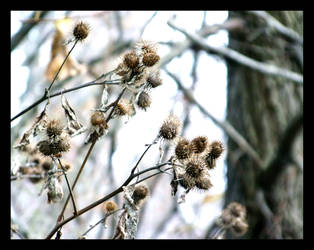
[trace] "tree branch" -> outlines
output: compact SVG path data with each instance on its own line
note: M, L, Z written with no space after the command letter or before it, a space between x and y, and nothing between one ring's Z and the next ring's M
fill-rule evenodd
M289 162L293 161L292 158L292 150L293 144L300 130L303 126L303 113L292 120L283 133L280 141L278 150L273 160L271 160L269 164L263 168L264 170L258 178L258 180L262 188L269 191L271 190L272 186L285 168Z
M168 25L174 29L179 31L182 33L194 43L198 45L201 48L209 53L215 53L221 56L232 60L238 63L260 72L268 75L277 76L283 77L296 83L301 84L303 83L303 76L297 73L276 66L271 64L262 63L252 59L234 50L224 47L216 47L209 45L200 35L190 33L183 29L176 26L170 21L168 21Z
M293 30L289 28L288 28L282 24L275 18L266 12L264 11L247 11L247 12L256 16L263 19L270 28L274 29L279 33L285 37L291 40L295 41L303 46L303 39L298 33Z

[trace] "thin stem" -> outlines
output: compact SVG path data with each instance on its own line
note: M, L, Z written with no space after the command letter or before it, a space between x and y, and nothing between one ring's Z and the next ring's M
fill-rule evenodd
M158 169L162 166L169 164L170 164L170 162L166 162L158 165L157 166L146 169L138 173L134 174L130 174L130 175L124 183L118 188L109 194L100 199L96 201L84 208L78 211L76 215L73 215L66 219L56 225L48 235L45 239L51 239L51 238L58 230L61 227L72 220L92 209L97 206L101 204L105 201L109 199L123 191L123 187L128 185L135 177L149 171L153 170ZM162 173L160 172L157 173L153 175L156 175Z
M71 198L73 206L75 216L77 213L77 209L73 193L68 180L66 172L59 158L58 157L58 161L63 172L63 174L65 178L69 191L69 194Z
M93 141L87 153L76 177L74 181L72 186L72 190L74 190L76 184L81 174L82 170L83 170L88 158L89 158L90 154L92 151L96 142L97 141ZM57 223L62 220L64 213L70 198L70 195L68 195L68 196L65 203L63 208L59 216L58 215Z
M89 228L86 232L81 235L80 237L82 237L86 235L94 228L101 223L105 224L107 218L111 215L117 212L118 211L122 210L121 209L117 209L119 210L116 210L112 212L106 213L104 217L95 224Z
M120 79L116 80L105 81L97 83L96 81L103 77L105 75L101 75L100 77L92 81L73 88L62 90L53 94L49 95L49 97L46 94L38 100L36 101L28 107L26 108L22 111L12 118L11 117L11 122L17 118L30 110L44 101L49 98L50 98L58 96L62 94L70 92L83 88L91 86L100 85L110 84L111 85L116 85L120 84L121 81L119 80Z
M74 188L80 176L82 171L85 166L88 159L95 145L96 141L97 140L93 141L92 141L91 145L87 153L76 177L72 187L72 190L74 190ZM107 122L111 119L112 115L113 112L118 102L122 96L126 89L127 88L124 88L116 100L111 112L106 120ZM68 196L64 206L59 216L58 215L57 223L62 220L63 216L64 213L67 205L69 201L70 196Z
M78 41L77 39L76 39L72 47L66 56L63 62L59 68L53 80L48 88L48 90L49 92L58 76L66 61L76 45Z

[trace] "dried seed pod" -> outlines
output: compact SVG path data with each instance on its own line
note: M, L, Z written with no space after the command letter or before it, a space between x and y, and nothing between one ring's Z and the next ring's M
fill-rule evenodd
M224 150L223 144L219 141L214 141L213 143L212 141L211 148L211 155L213 158L217 158L220 157L220 156Z
M121 98L118 103L116 107L115 106L114 114L118 116L122 116L127 115L131 116L134 112L134 107L132 103L128 100L123 98Z
M227 208L233 216L238 218L245 219L246 215L246 210L245 206L242 205L236 202L231 202L227 207Z
M63 152L67 152L70 148L69 138L67 134L60 136L52 140L46 140L40 141L37 145L38 148L41 153L46 156L60 156L59 154Z
M59 120L57 120L53 119L53 120L48 121L46 127L46 132L48 136L48 137L52 138L53 137L60 136L63 130L63 126L61 124Z
M181 132L181 122L177 116L170 114L164 122L159 131L159 136L167 140L173 140L178 137Z
M219 218L219 222L220 226L225 227L223 228L228 228L232 225L234 220L234 215L233 217L229 210L224 209L221 214Z
M211 169L213 169L216 165L216 161L220 156L224 150L222 143L218 141L215 141L209 145L206 150L206 153L204 154L204 158L208 168Z
M175 153L176 157L180 160L182 160L186 159L190 157L192 152L191 153L190 145L189 141L187 139L181 138L179 142L177 144L175 149Z
M132 69L135 69L139 64L139 60L138 56L137 56L135 51L133 51L128 53L124 56L123 60L124 64L128 67Z
M231 227L231 231L234 235L238 236L242 236L243 235L247 232L248 228L248 226L247 222L243 220L238 218L239 219L236 219L233 223Z
M145 54L148 53L156 53L157 50L156 45L154 42L142 40L142 41L139 42L134 46L143 53Z
M106 201L104 204L104 209L106 213L110 213L116 211L117 209L117 204L113 201Z
M156 64L160 59L159 55L157 55L157 54L153 52L148 52L150 53L145 53L143 57L142 61L145 66L150 67Z
M203 190L207 190L211 188L213 186L210 180L210 178L209 174L206 174L202 176L198 179L196 179L195 184L195 186L199 189Z
M134 201L135 204L138 204L140 201L145 199L149 194L149 190L145 184L139 184L141 185L137 185L134 190L132 197Z
M90 29L89 25L81 21L82 22L77 23L74 28L73 31L73 36L74 36L76 40L81 41L82 41L88 36Z
M186 174L179 174L178 177L178 181L180 185L181 186L185 189L193 189L191 188L195 187L195 179L191 178Z
M207 148L208 144L208 138L204 136L199 136L195 138L191 141L190 147L191 145L191 149L194 153L198 154L204 152L204 150Z
M147 79L147 86L151 88L155 88L161 85L162 85L162 79L160 77L159 71L156 73L150 74Z
M137 102L137 104L140 108L145 110L146 112L146 110L151 104L151 98L149 94L147 92L143 91L139 94Z
M202 176L203 176L205 169L205 165L203 161L199 158L195 157L191 157L193 158L190 158L186 165L186 169L185 170L186 174L192 178L198 179L199 178Z
M97 111L93 113L90 119L92 125L95 126L99 126L105 129L108 128L108 125L106 121L105 117L103 113L99 111Z

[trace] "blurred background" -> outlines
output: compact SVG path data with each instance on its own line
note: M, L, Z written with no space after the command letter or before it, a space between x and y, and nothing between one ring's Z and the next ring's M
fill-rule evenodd
M51 82L55 72L51 57L53 40L57 31L64 35L67 52L71 47L72 29L80 20L91 26L88 38L75 46L52 91L66 89L94 80L103 74L116 68L121 61L124 53L133 48L137 42L144 40L156 43L160 59L160 75L163 85L151 91L152 105L146 110L137 110L136 115L125 119L115 119L109 122L109 132L96 143L74 192L79 209L88 205L119 187L128 177L132 168L144 151L146 145L154 140L165 118L172 112L180 118L183 124L182 136L191 140L198 135L207 136L210 141L221 140L225 146L225 150L211 173L212 188L205 192L194 191L189 192L184 203L178 204L178 199L184 190L180 187L176 196L171 196L171 175L159 174L145 181L150 190L151 195L142 208L136 239L197 239L210 238L217 228L216 219L230 202L236 201L246 206L249 229L247 233L240 237L226 231L222 238L303 238L303 77L303 37L303 11L276 11L264 16L254 12L204 11L11 11L11 118L40 98ZM22 238L43 239L52 230L65 201L48 205L46 193L39 195L44 184L43 180L35 183L27 178L11 179L11 238ZM104 86L91 86L65 95L81 123L88 128L91 113L99 106ZM28 156L14 148L45 106L45 101L11 122L11 173L30 160ZM62 227L62 238L76 239L104 216L103 206L98 206ZM73 166L67 177L72 183L89 148L84 142L89 132L71 138L71 150L61 158ZM107 239L113 236L119 212L108 219L106 228L101 225L88 232L87 239ZM61 96L51 98L47 113L49 117L66 121L61 105ZM139 165L140 170L154 166L159 158L158 145L153 145ZM250 61L246 63L242 56L269 65L276 65L275 73L263 72ZM174 145L164 144L164 162L174 154ZM109 86L110 101L115 99L121 90L120 86ZM124 201L121 193L113 198L120 208ZM72 204L68 204L65 214L65 219L72 214ZM63 180L64 198L69 194ZM283 27L273 24L271 17L276 19ZM12 234L12 225L19 233ZM220 51L214 48L228 48Z

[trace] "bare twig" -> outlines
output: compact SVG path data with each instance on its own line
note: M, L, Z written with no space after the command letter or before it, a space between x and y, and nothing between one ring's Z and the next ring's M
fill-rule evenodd
M226 133L233 141L237 143L240 148L245 152L256 162L258 167L262 167L262 160L259 156L257 152L253 149L251 145L247 142L243 136L239 134L233 126L227 121L221 121L216 118L212 115L202 106L196 100L193 96L182 84L178 77L176 76L172 73L166 70L165 70L167 74L173 78L182 92L189 101L189 102L194 104L198 107L200 111L208 117L218 126L223 129Z
M74 214L77 214L77 208L74 197L71 187L68 180L67 175L63 166L59 158L58 157L58 161L63 172L63 174L65 178L67 186L69 190L69 193L71 198L74 211Z
M248 13L253 14L258 17L263 19L270 28L274 29L279 33L285 37L291 40L295 41L303 46L303 39L298 33L291 29L287 27L282 24L275 18L266 12L264 11L248 11Z
M292 81L299 84L303 84L303 76L299 74L286 69L275 66L275 65L259 62L240 53L234 50L230 49L226 47L217 47L209 45L202 37L197 34L193 34L183 29L178 27L171 22L173 21L168 21L168 25L174 29L179 31L182 33L194 43L204 50L210 53L215 53L219 55L232 60L238 63L265 74L283 77Z
M123 184L118 188L109 194L78 211L76 215L73 215L57 224L55 226L45 239L51 239L52 236L57 232L59 228L81 215L101 204L105 201L111 198L119 193L123 191L123 187L127 186L133 179L140 175L149 171L155 170L160 168L163 166L172 164L170 162L166 162L156 166L146 169L135 174L134 173L129 175L129 176ZM162 173L163 172L159 172L155 174L154 175Z
M72 190L73 190L80 176L82 171L84 168L86 164L87 160L89 157L95 145L96 141L95 139L94 141L92 141L91 145L87 153L76 177L73 183ZM116 100L111 112L108 116L106 120L108 122L111 118L113 112L118 102L122 96L126 89L127 88L124 88ZM57 220L57 223L62 220L64 212L68 203L70 196L68 196L64 206Z
M156 10L153 14L146 22L143 26L140 32L140 36L138 37L142 37L143 34L145 30L148 25L156 15L158 13Z
M108 84L113 85L120 84L120 80L111 80L100 82L96 82L100 79L102 78L107 74L103 74L98 78L92 81L73 88L62 90L48 96L47 96L45 91L45 94L40 99L36 101L28 107L16 115L12 118L11 117L11 122L22 115L41 103L49 98L55 97L65 93L71 92L79 89L91 86L99 85L103 85Z

